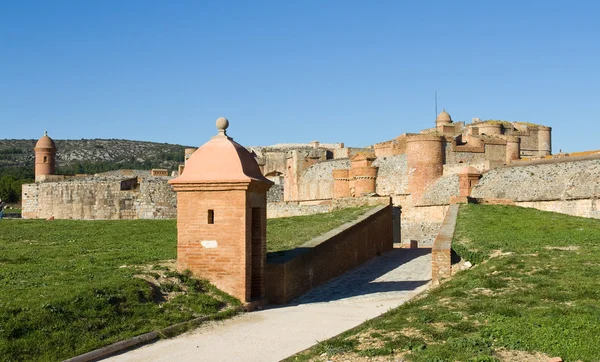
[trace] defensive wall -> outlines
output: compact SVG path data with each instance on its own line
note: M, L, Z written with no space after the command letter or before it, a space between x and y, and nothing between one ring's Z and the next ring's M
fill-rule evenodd
M23 218L44 218L93 220L124 219L169 219L176 218L176 195L167 183L168 177L146 176L142 177L134 176L106 176L79 177L63 180L40 182L23 185L22 194L22 212Z
M336 210L353 207L384 205L390 204L390 197L360 197L358 198L348 198L328 200L318 201L296 202L272 202L267 204L267 218L275 218L296 216L309 215L330 212Z
M320 236L291 251L268 254L265 274L266 286L266 297L270 303L283 304L303 294L307 291L332 279L376 256L391 250L393 246L392 219L392 205L381 205L369 211L357 220L343 225L334 230Z
M473 189L471 197L482 198L511 199L518 206L529 207L583 217L600 218L600 159L600 155L594 155L586 159L566 158L539 160L532 163L515 164L507 167L498 168L485 173L477 185Z

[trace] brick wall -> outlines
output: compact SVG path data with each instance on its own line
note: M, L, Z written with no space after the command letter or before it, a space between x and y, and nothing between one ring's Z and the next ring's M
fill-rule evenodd
M358 220L344 225L310 241L298 248L277 256L268 256L266 268L266 291L267 299L272 303L285 303L315 287L357 266L374 257L392 249L393 243L392 209L391 205L382 205L368 212Z
M451 245L454 232L459 205L457 204L452 204L449 208L443 223L436 238L432 247L432 282L434 285L439 283L441 279L446 278L451 276Z

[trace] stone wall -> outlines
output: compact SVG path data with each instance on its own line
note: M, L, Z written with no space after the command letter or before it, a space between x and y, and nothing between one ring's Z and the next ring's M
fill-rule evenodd
M408 171L406 155L403 154L393 156L379 157L373 162L373 166L378 167L378 170L376 186L376 193L380 195L387 195L404 194L408 193Z
M267 192L267 202L272 203L276 202L280 202L283 200L284 194L284 185L282 184L275 184L271 186L271 187Z
M448 205L451 197L459 195L459 178L457 174L449 174L441 177L426 190L420 200L418 200L417 205L421 206Z
M392 207L388 205L378 207L370 211L354 222L345 224L336 229L324 234L293 250L283 253L268 255L265 274L267 299L271 303L283 304L288 302L311 289L356 267L374 257L391 250L393 246L392 217Z
M473 188L472 196L478 198L512 199L518 206L539 208L543 210L560 212L572 215L599 218L600 211L598 200L600 197L600 159L594 159L568 162L560 159L532 165L517 165L495 169L485 173L477 185Z
M298 200L318 200L333 199L333 169L341 169L350 167L350 161L347 159L336 159L319 162L313 165L308 168L301 174L298 186L299 192L299 196Z
M317 214L318 213L325 213L330 211L330 207L329 203L320 204L312 205L303 205L296 202L269 202L267 205L267 218L275 218L296 216Z
M135 179L119 179L108 177L92 177L84 179L76 179L58 182L45 182L23 185L22 198L22 212L23 218L44 218L93 220L124 219L161 219L176 218L176 198L175 194L167 183L168 177L146 177L138 183Z
M336 210L353 207L384 205L390 204L390 197L353 197L351 198L344 198L311 203L293 202L275 202L267 204L267 218L273 218L308 215L330 212Z
M402 207L401 224L401 239L403 244L410 245L410 240L416 240L419 246L432 246L436 236L439 231L449 206L447 205L438 205L436 206L426 206Z

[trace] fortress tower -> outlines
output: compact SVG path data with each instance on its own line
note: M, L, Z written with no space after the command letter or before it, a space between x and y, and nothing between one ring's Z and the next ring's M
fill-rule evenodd
M43 136L39 139L35 146L34 150L35 154L35 181L37 182L41 181L48 175L54 175L55 171L56 151L56 147L54 141L47 135L46 131Z
M412 196L413 202L417 201L428 187L443 174L444 152L445 137L432 134L414 134L407 136L406 152L408 167L408 186Z
M349 169L335 169L332 171L334 180L333 189L334 187L333 194L334 199L351 197Z
M261 303L265 295L264 272L266 260L266 193L272 183L263 176L253 155L245 148L228 137L225 131L229 124L228 120L221 117L217 121L218 134L201 147L188 159L185 170L178 178L169 181L177 195L177 265L180 270L189 269L197 276L208 279L219 288L252 306Z
M354 195L357 197L363 196L370 193L374 193L376 188L376 180L378 168L371 165L375 159L375 157L367 156L363 154L359 154L352 158L349 173L350 178L354 181Z
M436 127L439 132L443 132L443 126L452 124L452 120L450 115L444 109L437 115L436 122Z
M506 140L507 141L506 146L506 164L510 164L510 162L514 160L518 160L520 157L520 138L515 136L508 136Z
M540 156L544 156L551 155L552 151L551 142L551 127L543 126L538 126L538 147Z

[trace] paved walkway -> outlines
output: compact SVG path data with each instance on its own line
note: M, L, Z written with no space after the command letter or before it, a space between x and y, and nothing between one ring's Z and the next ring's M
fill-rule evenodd
M429 249L396 249L375 259L310 292L287 305L244 314L225 321L207 323L193 331L177 337L157 342L109 359L111 361L278 361L338 334L401 304L427 288L431 277L431 255Z

